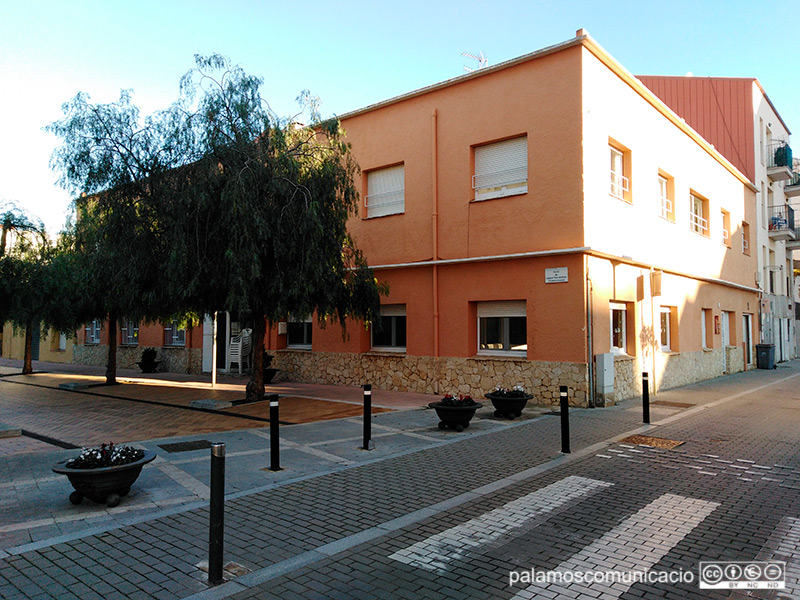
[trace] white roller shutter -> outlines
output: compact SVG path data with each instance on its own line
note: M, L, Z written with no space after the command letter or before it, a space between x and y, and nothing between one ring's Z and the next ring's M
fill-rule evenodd
M400 213L404 213L404 165L400 165L367 172L367 195L365 199L368 217L374 217Z
M499 301L497 302L484 302L478 303L478 317L526 317L526 301Z
M528 173L527 136L521 137L481 146L475 148L475 174L473 178L473 187L475 191L475 200L494 198L526 193Z

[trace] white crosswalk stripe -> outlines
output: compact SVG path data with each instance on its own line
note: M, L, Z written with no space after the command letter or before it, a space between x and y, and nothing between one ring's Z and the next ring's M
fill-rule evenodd
M534 519L545 518L550 513L568 504L613 485L609 483L577 476L570 476L491 511L458 526L449 529L392 554L389 558L414 566L436 571L446 569L448 563L464 556L472 550L495 541L518 528L535 524Z
M649 570L720 505L715 503L668 493L657 498L589 545L560 564L554 571L564 572L609 571L628 572ZM549 591L566 590L569 597L579 600L596 600L598 594L585 592L593 586L586 583L568 583L550 587ZM623 581L603 583L602 597L606 600L617 598L627 591L631 584ZM512 600L526 600L541 597L542 592L549 589L547 584L533 584L515 595Z

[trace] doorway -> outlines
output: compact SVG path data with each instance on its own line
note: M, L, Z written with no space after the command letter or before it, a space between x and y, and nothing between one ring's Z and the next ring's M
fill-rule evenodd
M743 320L742 335L744 344L745 362L748 366L753 363L752 325L752 315L748 314L743 314Z
M722 311L721 318L721 326L723 358L723 372L727 373L729 370L727 349L730 344L730 329L729 312L725 311Z

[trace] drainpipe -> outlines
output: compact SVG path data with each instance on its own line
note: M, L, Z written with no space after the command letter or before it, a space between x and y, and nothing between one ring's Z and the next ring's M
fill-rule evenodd
M653 345L651 349L652 353L652 377L648 378L652 382L653 394L657 393L657 386L656 355L656 347L660 347L660 343L656 340L655 333L655 323L653 281L654 268L650 266L650 270L648 276L648 287L650 295L651 315L651 329L653 337Z
M433 198L432 221L432 237L433 243L432 256L434 261L439 261L439 215L438 164L438 110L434 109L431 116L432 122L432 194ZM440 353L439 342L440 326L438 277L439 279L438 266L435 262L432 268L433 312L434 327L433 346L433 351L436 368L436 378L434 382L434 391L438 393L439 378L438 373L438 366Z
M588 383L589 387L587 397L589 407L592 408L596 407L596 403L594 383L593 348L593 336L592 283L589 275L588 260L588 256L584 255L585 288L586 300L586 316L587 348L587 355Z

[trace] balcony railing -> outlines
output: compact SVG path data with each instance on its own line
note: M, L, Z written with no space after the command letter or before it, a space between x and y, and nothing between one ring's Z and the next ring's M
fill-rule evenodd
M800 249L800 228L794 228L795 239L786 241L786 250L793 250Z
M795 239L795 231L794 210L790 207L786 205L769 207L769 218L768 225L769 235L771 239L782 240L791 240Z
M792 176L792 168L793 164L791 147L785 142L777 142L767 147L767 167L769 178L775 181L790 179Z
M800 174L796 171L792 171L792 178L784 184L784 192L787 197L794 197L800 195Z

